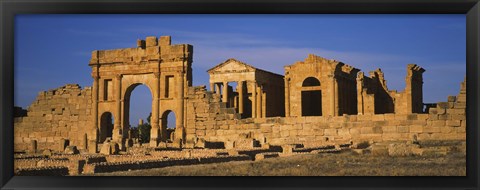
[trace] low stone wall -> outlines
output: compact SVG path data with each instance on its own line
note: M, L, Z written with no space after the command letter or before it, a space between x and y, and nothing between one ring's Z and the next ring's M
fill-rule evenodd
M35 101L27 108L27 116L14 118L14 151L19 152L28 150L32 140L36 140L37 149L41 150L46 149L55 149L62 138L68 139L71 145L76 145L80 150L83 144L82 139L86 130L84 128L90 125L91 105L91 88L87 87L83 89L77 84L68 84L64 86L53 90L40 92Z
M83 166L85 165L86 161L87 160L78 159L74 160L70 160L67 158L57 158L59 159L46 158L40 159L42 158L36 158L34 159L21 159L17 160L17 158L14 163L14 167L18 170L26 170L30 171L31 169L33 172L33 168L38 168L43 169L41 168L62 167L66 167L68 170L68 174L71 175L77 175L82 173Z
M49 156L49 159L60 160L67 160L71 162L77 162L81 160L83 160L87 163L94 163L107 162L106 156L105 155L97 154L80 154L72 155L58 154L60 155L55 155Z
M448 109L442 114L410 114L406 115L392 114L370 115L357 115L333 117L298 117L237 120L235 124L219 124L210 126L206 129L198 128L197 131L204 131L196 134L198 138L203 138L208 141L222 141L224 142L237 139L242 135L247 134L255 139L265 138L265 142L272 145L322 143L332 142L345 143L351 141L378 141L412 140L415 138L419 140L465 140L466 136L465 130L466 126L465 109ZM209 133L211 135L200 135Z
M20 169L24 168L43 167L62 166L67 166L69 161L66 159L42 159L39 158L35 159L25 159L15 160L14 164L15 168L19 168Z
M197 158L202 157L209 157L216 156L218 151L220 150L206 150L186 149L188 150L178 151L164 151L166 150L158 151L154 151L150 152L151 155L158 158L158 157L173 158L188 158L193 157Z
M224 142L226 147L231 147L233 141L238 141L242 139L257 140L262 144L278 145L287 144L303 144L307 146L316 146L331 143L343 143L369 141L381 142L386 141L439 140L466 140L466 81L461 84L461 90L458 96L449 96L447 102L438 102L436 108L429 109L429 113L421 114L377 114L329 116L293 117L280 117L239 119L234 111L232 112L223 106L216 95L202 87L193 87L189 89L189 99L187 103L187 118L186 139L188 143L192 139L204 139L208 142Z
M174 159L163 159L151 160L133 161L117 162L109 163L111 162L106 163L86 164L84 168L84 174L89 174L109 172L120 171L133 170L146 169L166 167L170 166L199 164L214 163L233 161L250 160L250 157L246 155L239 155L237 156L223 156L200 158Z
M52 167L44 167L30 168L26 168L18 169L15 171L15 175L20 176L65 176L69 174L69 170L67 167L61 166L54 166Z

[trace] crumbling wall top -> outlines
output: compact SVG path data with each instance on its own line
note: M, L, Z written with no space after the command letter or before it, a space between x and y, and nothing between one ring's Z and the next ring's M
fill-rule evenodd
M291 65L287 65L283 67L287 70L288 70L296 66L294 65L311 64L326 64L331 68L334 70L339 66L339 68L342 72L350 74L356 74L356 73L361 70L354 67L341 62L334 59L327 59L323 57L313 54L308 54L307 59L306 57L304 61L298 61Z
M179 61L187 59L191 59L193 51L193 46L188 44L177 44L171 45L171 36L162 36L158 38L154 36L150 36L143 40L137 40L136 48L126 48L106 50L97 50L93 51L89 65L103 64L122 63L136 62L159 61Z

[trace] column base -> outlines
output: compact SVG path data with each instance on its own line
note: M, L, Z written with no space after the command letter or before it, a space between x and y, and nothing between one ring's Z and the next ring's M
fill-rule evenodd
M153 148L156 148L158 145L160 141L158 141L160 140L156 138L152 138L151 140L150 138L149 146Z

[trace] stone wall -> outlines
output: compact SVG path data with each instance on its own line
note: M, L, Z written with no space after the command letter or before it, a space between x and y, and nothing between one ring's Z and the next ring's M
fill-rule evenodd
M413 64L407 64L407 74L405 79L406 85L405 89L399 93L395 90L389 90L386 83L383 72L379 69L370 72L369 76L365 76L363 72L359 72L357 76L357 84L358 114L379 114L392 113L401 114L424 113L423 106L423 73L425 70L420 66Z
M82 140L84 130L87 126L91 125L90 121L91 107L91 88L87 87L83 89L77 84L68 84L59 88L47 91L43 91L39 93L35 101L28 107L26 117L14 117L14 151L23 151L27 150L32 140L37 140L37 149L55 149L62 138L70 140L70 145L75 145L81 148L83 144Z
M395 113L401 114L418 113L423 113L423 73L425 70L421 67L415 64L407 64L407 75L405 79L406 85L405 90L401 92L394 91L390 91L390 95L395 98Z
M379 68L374 71L369 72L369 76L365 76L363 72L359 72L357 76L358 114L377 114L394 113L394 99L390 96L386 82L384 78L384 73Z
M206 86L194 87L189 87L185 101L185 127L184 148L192 147L200 141L204 142L222 142L227 149L233 146L251 147L269 145L300 144L308 145L329 144L334 143L338 144L354 142L371 141L379 142L383 141L440 140L466 140L466 81L463 81L459 96L449 96L447 102L439 102L435 108L430 108L429 113L421 114L374 114L331 116L281 117L253 118L242 119L234 108L227 108L226 103L220 101L220 95L206 90ZM15 151L23 151L28 150L32 140L37 140L37 149L56 149L63 139L68 139L71 145L76 145L82 150L85 146L85 127L90 125L91 107L91 89L88 87L82 90L79 85L67 85L53 90L41 92L35 101L27 110L27 117L15 117Z
M238 119L234 110L225 107L218 101L219 97L211 92L206 91L205 87L189 88L189 99L187 103L187 141L192 139L201 138L213 142L224 142L227 147L231 141L238 141L249 139L265 144L275 145L290 144L310 144L359 142L364 141L374 141L379 142L383 141L442 140L466 140L466 118L465 114L466 102L466 93L465 82L463 82L461 91L458 96L450 96L448 102L439 102L436 108L431 108L429 114L374 114L333 116L285 117L279 117Z
M185 131L186 135L186 140L190 141L195 138L203 138L217 135L214 130L218 130L222 124L234 125L241 117L238 113L236 113L234 108L227 108L225 103L220 101L220 95L206 90L206 86L202 86L198 87L190 87L188 91L188 95L186 101L186 127Z

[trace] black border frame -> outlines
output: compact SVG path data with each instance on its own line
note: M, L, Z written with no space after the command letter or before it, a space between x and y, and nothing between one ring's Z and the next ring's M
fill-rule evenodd
M0 123L0 189L159 189L210 189L214 188L229 189L255 188L272 189L393 189L458 189L467 190L479 189L479 140L480 134L478 129L479 103L477 99L479 92L478 83L479 79L480 27L480 5L479 0L320 0L262 0L258 1L250 0L245 1L235 0L202 0L201 2L193 0L142 0L138 1L130 0L102 0L98 1L92 0L46 0L42 1L26 0L0 0L0 34L1 38L0 49ZM446 14L465 14L467 31L467 118L467 177L37 177L13 176L13 107L14 67L13 63L14 39L14 14L67 14L129 14L133 13L150 14L159 13L218 14L222 13L233 14L241 13L256 14L300 14L351 13L360 14L364 13L375 14L385 13L418 14Z

